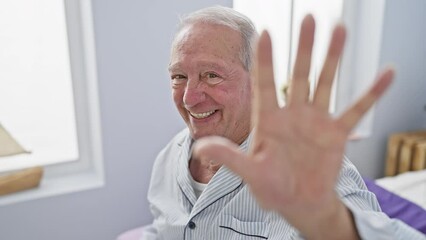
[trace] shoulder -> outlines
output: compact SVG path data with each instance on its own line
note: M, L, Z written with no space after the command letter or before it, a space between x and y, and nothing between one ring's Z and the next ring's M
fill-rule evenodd
M183 144L188 140L189 136L189 129L184 129L174 136L171 140L160 152L157 156L154 162L151 173L150 188L149 192L159 192L157 191L151 191L151 189L159 189L165 185L173 183L176 172L178 168L179 160L182 150Z
M344 157L340 173L338 185L357 187L356 188L366 189L366 187L361 175L358 171L354 164L345 156Z
M356 209L380 211L380 207L374 194L368 190L362 177L352 162L344 156L341 169L340 174L336 187L336 191L344 203L348 206L350 206Z
M151 174L151 182L155 177L164 175L167 170L169 174L177 169L179 162L178 160L182 153L182 151L188 142L190 142L190 138L189 129L185 128L175 135L168 143L159 153L156 158L154 162Z

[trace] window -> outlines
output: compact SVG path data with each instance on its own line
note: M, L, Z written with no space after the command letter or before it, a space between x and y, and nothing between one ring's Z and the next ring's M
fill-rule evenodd
M93 32L92 17L90 1L71 1L42 0L35 2L28 0L8 0L0 2L0 36L2 40L0 47L0 100L0 124L30 153L0 158L0 172L16 170L34 166L45 166L45 174L40 188L0 198L0 205L31 199L103 186L103 176L100 119Z
M279 99L283 105L281 86L285 85L294 63L298 42L300 24L304 16L308 13L312 13L316 21L315 45L314 45L310 79L316 81L323 64L329 42L332 29L338 21L343 21L348 29L348 33L344 53L340 63L334 86L331 101L330 112L337 114L341 112L361 94L366 88L370 86L378 69L381 38L381 32L384 9L384 0L373 1L365 0L329 0L325 1L305 0L280 0L268 1L254 0L250 1L234 0L234 8L251 18L258 30L268 29L272 38L275 78ZM351 135L356 138L368 137L371 132L373 117L372 109L364 118ZM311 89L316 83L311 80Z
M37 166L77 160L79 156L78 152L74 102L66 26L63 1L45 0L36 2L29 0L8 0L0 2L0 17L2 41L0 45L0 80L0 122L30 154L21 154L2 158L0 164L0 171L7 171Z
M275 79L279 96L283 96L280 90L287 81L294 63L297 50L300 24L304 16L308 13L312 13L316 21L315 45L313 51L312 69L310 78L314 80L317 76L317 72L321 69L323 60L325 56L327 48L321 47L328 45L329 38L333 25L341 18L343 0L330 0L326 6L323 2L312 0L303 0L299 1L289 0L284 1L280 0L268 1L268 4L264 1L259 0L255 1L234 0L234 8L250 17L258 30L266 29L270 32L274 51L273 55L274 61ZM312 88L316 82L311 82Z

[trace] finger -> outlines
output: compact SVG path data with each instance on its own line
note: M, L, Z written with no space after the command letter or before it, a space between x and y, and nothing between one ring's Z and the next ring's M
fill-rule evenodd
M260 37L258 44L256 56L256 62L254 76L254 103L253 119L256 124L259 117L265 112L279 108L276 95L276 89L274 81L273 65L271 40L269 34L265 31L263 31Z
M247 156L239 150L238 145L225 138L216 136L212 136L203 138L195 142L193 153L194 158L212 160L219 164L224 164L232 171L244 178L252 173L253 171L251 162L247 160Z
M342 25L337 25L333 32L332 37L326 59L319 78L316 90L313 101L313 104L323 111L328 113L331 91L337 67L344 45L346 34L345 27Z
M309 84L308 80L309 76L311 62L311 58L313 45L315 29L315 23L314 19L312 15L308 15L303 19L300 32L298 49L295 63L293 73L292 83L290 85L290 89L289 104L299 104L308 101L309 97Z
M360 98L354 105L344 112L341 116L337 121L340 125L344 127L348 132L354 128L355 126L363 116L371 107L382 95L385 91L390 85L394 76L394 68L388 68L379 75L377 80L374 84L365 95Z

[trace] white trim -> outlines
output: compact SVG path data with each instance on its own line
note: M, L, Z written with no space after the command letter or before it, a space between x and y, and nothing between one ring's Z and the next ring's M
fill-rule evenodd
M45 197L102 187L104 184L104 177L101 128L96 61L95 43L93 27L91 1L89 0L64 0L67 20L67 28L69 43L75 104L79 151L79 159L73 162L54 165L46 166L44 176L41 184L39 188L34 189L10 195L0 197L0 206Z
M341 113L363 93L372 84L379 69L379 64L380 56L383 21L385 9L385 0L345 0L343 12L343 20L348 30L347 42L339 70L339 77L336 106L337 114ZM359 139L369 137L372 132L374 116L374 106L361 121L353 132L353 139Z

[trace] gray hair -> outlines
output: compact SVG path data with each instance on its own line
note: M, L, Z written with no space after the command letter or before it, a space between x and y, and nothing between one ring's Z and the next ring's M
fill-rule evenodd
M220 6L213 6L196 11L188 15L181 18L173 43L176 41L176 37L183 28L191 24L198 23L206 23L215 24L219 25L226 26L240 33L242 40L239 57L244 67L248 71L250 71L252 67L253 58L255 42L258 36L254 25L250 19L246 16L238 12L231 8Z

